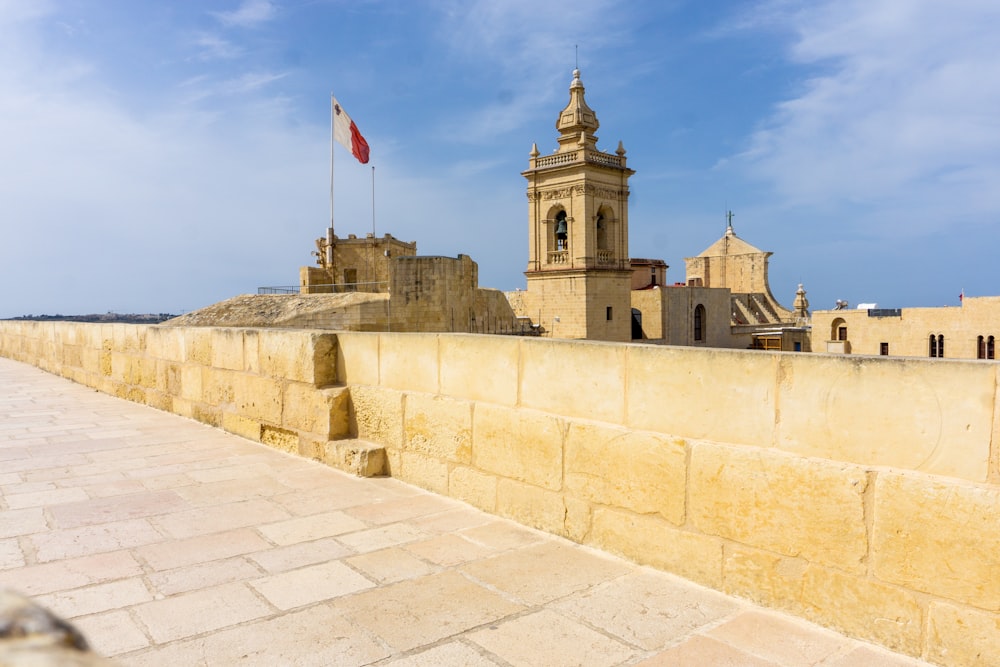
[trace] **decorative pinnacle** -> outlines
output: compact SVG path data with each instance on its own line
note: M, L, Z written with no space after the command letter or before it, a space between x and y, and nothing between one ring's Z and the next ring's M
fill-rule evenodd
M532 146L531 152L529 153L530 157L535 158L537 158L540 154L540 153L537 147L537 143L533 143Z

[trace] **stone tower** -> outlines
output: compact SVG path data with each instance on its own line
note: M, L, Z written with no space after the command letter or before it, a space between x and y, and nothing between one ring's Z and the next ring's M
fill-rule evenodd
M625 150L620 141L615 154L598 151L596 131L600 122L586 103L579 70L574 70L568 105L560 112L556 125L559 132L557 151L542 157L534 144L532 148L528 169L521 174L527 179L527 195L529 206L529 263L525 273L527 280L526 313L552 337L624 341L631 340L630 270L628 242L628 179L635 172L626 166Z

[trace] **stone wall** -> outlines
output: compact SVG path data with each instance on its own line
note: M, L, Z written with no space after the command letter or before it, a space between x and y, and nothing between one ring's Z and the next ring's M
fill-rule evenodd
M190 416L281 448L314 457L323 438L359 437L385 445L392 475L499 515L588 544L943 665L988 665L1000 651L1000 406L997 400L998 365L973 362L807 355L447 334L377 334L4 322L0 324L0 352L118 395Z

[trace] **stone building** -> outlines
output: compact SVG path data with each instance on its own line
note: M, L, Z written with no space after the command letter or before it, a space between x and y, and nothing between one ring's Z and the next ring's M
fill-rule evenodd
M351 233L346 239L340 239L331 232L327 238L316 239L317 250L313 252L318 266L305 266L300 268L300 294L356 292L387 292L391 277L391 263L394 258L416 256L417 248L416 242L403 242L388 234L378 238L371 234L362 239Z
M817 350L832 353L962 359L996 359L996 344L1000 337L1000 296L986 297L964 297L960 306L927 308L828 310L814 312L812 317L814 344Z
M574 69L569 102L557 118L558 146L553 154L542 156L535 143L530 153L529 168L521 174L527 179L529 260L526 272L527 292L517 295L519 314L530 318L551 337L627 341L632 339L630 291L632 278L628 244L628 179L635 172L628 168L624 148L620 142L614 154L597 149L599 122L595 113L586 103L579 71Z

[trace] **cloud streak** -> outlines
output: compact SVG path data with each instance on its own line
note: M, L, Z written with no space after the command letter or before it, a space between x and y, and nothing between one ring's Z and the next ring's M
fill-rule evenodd
M277 12L275 5L267 0L244 0L237 10L226 12L208 12L224 26L228 27L249 28L256 28L270 21L276 16Z
M747 169L770 183L785 205L831 207L861 204L881 211L870 217L884 233L924 233L942 222L940 215L972 221L995 213L1000 204L989 185L1000 166L1000 60L996 56L994 27L1000 17L1000 6L992 2L970 2L946 6L931 0L914 0L904 3L889 0L839 1L798 6L798 11L789 11L788 2L765 12L796 34L788 56L797 64L816 71L795 95L781 102L750 139L749 147L740 157Z

